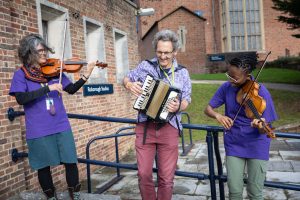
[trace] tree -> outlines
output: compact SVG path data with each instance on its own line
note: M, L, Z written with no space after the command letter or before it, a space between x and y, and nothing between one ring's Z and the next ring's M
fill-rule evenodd
M287 23L289 27L287 28L291 30L300 29L300 0L272 0L274 4L274 5L272 8L276 10L281 11L283 15L278 16L277 20L284 23ZM298 38L300 38L300 34L294 34L291 36Z

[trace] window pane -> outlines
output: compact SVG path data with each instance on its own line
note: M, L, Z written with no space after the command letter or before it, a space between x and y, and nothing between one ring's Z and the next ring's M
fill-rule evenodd
M236 50L235 45L235 37L231 37L231 42L232 50L235 51Z
M259 50L261 47L261 37L260 6L260 0L228 0L229 23L230 28L231 46L231 51L246 50ZM222 7L222 18L225 18L223 15L223 13L225 17L225 5L226 1L222 0L221 3ZM226 30L225 22L223 22L224 19L222 19L223 24L223 31ZM245 41L247 37L247 42ZM224 42L225 45L225 39ZM225 31L224 34L225 36Z
M249 50L259 50L261 47L261 40L260 17L260 13L259 11L260 9L258 0L246 0L246 13L247 31L248 43L248 47L245 47Z
M241 37L241 49L244 50L245 48L245 37Z

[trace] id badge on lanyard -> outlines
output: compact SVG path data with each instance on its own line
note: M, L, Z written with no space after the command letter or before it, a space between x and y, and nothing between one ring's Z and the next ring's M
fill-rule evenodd
M46 108L49 112L51 115L55 115L56 113L55 107L54 104L54 99L47 94L49 93L45 94L47 95L46 100ZM44 85L45 84L41 83L41 86L44 87ZM48 85L46 82L46 86Z

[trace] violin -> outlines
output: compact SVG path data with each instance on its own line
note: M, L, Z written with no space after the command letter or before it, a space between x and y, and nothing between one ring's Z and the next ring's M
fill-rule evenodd
M260 96L259 95L258 93L260 86L257 82L254 81L249 79L246 82L238 92L236 98L237 102L245 108L245 113L248 118L253 119L261 119L262 114L266 108L266 102L264 98ZM263 129L266 133L269 138L276 138L272 128L271 128L263 121L262 120ZM247 93L248 91L248 95L246 95Z
M240 105L239 109L234 118L233 120L234 122L236 118L242 107L246 108L245 109L246 116L251 119L258 119L262 122L263 128L267 135L267 137L272 138L276 138L272 128L262 120L261 119L262 114L266 108L266 102L264 98L260 96L259 95L258 93L260 86L256 81L266 62L268 57L271 53L270 51L267 55L261 68L257 74L254 80L248 79L246 81L238 92L236 98L237 101Z
M88 63L86 61L82 61L77 58L73 58L65 61L62 63L61 63L60 59L53 58L49 58L46 63L41 66L41 70L45 77L54 77L59 75L61 71L61 65L62 67L62 71L64 72L71 73L75 73L81 70L82 67ZM101 67L102 69L107 67L107 64L102 62L98 62L97 60L96 66Z

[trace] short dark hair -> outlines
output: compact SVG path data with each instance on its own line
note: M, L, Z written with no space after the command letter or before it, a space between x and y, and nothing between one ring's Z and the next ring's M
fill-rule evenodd
M54 53L54 51L49 47L48 46L43 38L38 34L29 34L21 39L19 45L18 51L18 55L20 60L24 65L28 67L29 66L37 63L39 56L38 51L37 53L36 48L39 44L42 45L45 49L45 50L49 51L52 53Z
M229 63L230 64L244 70L246 72L250 73L255 69L257 64L258 64L257 57L257 55L255 54L253 55L246 55L238 57L236 57L230 60Z

